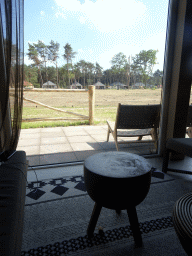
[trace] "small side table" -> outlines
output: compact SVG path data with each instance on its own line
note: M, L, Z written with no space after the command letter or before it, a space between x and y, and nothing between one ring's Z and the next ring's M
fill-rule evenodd
M148 193L151 181L151 166L146 159L135 154L115 151L116 152L109 152L99 153L87 158L84 163L84 176L86 189L89 195L95 203L94 207L87 231L88 237L92 237L98 219L102 208L103 207L116 210L118 214L122 210L126 209L127 211L136 247L142 247L142 239L137 216L136 207L139 204L144 200Z

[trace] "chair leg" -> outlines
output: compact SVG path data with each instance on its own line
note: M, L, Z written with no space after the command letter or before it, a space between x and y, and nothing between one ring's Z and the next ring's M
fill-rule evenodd
M121 210L120 209L116 209L116 212L119 216L121 214Z
M154 143L156 150L157 153L158 146L158 142L157 129L156 128L152 128L151 131L151 136L153 141L154 139Z
M109 127L108 126L107 139L107 143L109 140L109 136L111 132L110 131Z
M119 151L117 137L117 131L114 131L112 134L114 139L117 151Z
M115 143L117 151L119 151L117 139L116 137L115 142Z
M133 206L129 208L128 207L127 211L130 223L130 224L132 230L135 243L135 246L138 247L142 247L142 240L141 233L139 227L138 219L136 210L135 206Z
M96 204L98 203L95 203L91 218L88 226L87 232L88 238L91 238L93 235L93 233L95 229L95 227L97 223L102 207L103 206Z
M168 169L169 154L169 150L167 149L165 149L164 155L163 159L162 172L167 173Z

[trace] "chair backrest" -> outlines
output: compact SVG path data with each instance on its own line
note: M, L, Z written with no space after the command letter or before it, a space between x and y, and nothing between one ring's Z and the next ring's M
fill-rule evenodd
M192 127L192 105L189 105L188 111L187 122L186 127Z
M118 106L116 120L116 129L144 129L156 127L157 129L159 125L160 115L160 104L158 105L121 105L119 102Z

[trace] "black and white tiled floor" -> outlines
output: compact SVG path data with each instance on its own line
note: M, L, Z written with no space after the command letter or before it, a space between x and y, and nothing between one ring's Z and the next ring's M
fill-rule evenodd
M84 182L83 165L78 165L76 166L72 166L56 168L51 168L44 170L43 169L35 171L36 172L30 171L28 173L26 191L26 196L25 205L32 205L50 201L63 199L73 197L79 196L87 194ZM154 168L153 173L153 182L161 182L164 177L163 173L160 172Z
M26 196L25 205L31 205L49 201L57 200L77 196L87 194L84 184L83 169L83 165L75 165L77 166L58 167L52 168L48 168L36 170L30 169L27 174L27 180L28 182L26 188Z
M26 197L25 204L28 205L44 202L67 198L87 194L86 189L84 183L84 177L82 176L69 176L71 177L54 178L45 180L28 182L28 184L26 190Z
M49 168L40 169L33 171L33 168L28 167L30 171L27 172L27 179L28 183L26 189L26 196L25 205L31 205L40 203L50 201L74 197L87 194L84 183L83 163L74 165L61 167ZM153 178L152 182L157 183L165 181L169 179L176 178L181 178L192 182L192 175L181 174L175 173L169 173L164 177L163 173L161 172L162 168L162 158L149 158L148 160L155 168L152 176ZM185 160L177 162L170 163L171 168L191 170L191 158L186 157Z

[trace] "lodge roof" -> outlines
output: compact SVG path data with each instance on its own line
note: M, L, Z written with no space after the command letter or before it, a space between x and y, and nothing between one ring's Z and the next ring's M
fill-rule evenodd
M44 82L43 86L46 85L57 85L53 83L54 82L49 81L45 83Z
M76 82L77 83L73 83L71 86L75 85L76 86L82 86L80 83Z
M95 86L104 86L105 88L105 85L100 82L98 82L93 85Z

